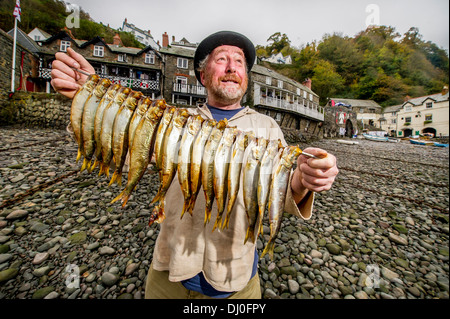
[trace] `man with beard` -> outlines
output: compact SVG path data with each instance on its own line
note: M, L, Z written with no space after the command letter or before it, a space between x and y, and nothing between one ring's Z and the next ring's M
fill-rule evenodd
M165 219L160 226L160 231L154 249L152 262L148 273L145 291L145 298L261 298L260 284L257 267L259 257L256 248L256 240L244 242L248 223L241 190L233 207L228 229L212 231L213 223L204 224L205 197L198 196L192 215L179 220L183 205L183 196L178 184L173 182L166 194ZM227 31L222 31L210 35L201 42L196 50L194 61L196 78L207 88L207 103L190 111L207 119L221 120L227 118L229 126L234 126L243 131L253 131L257 137L263 137L269 139L280 139L286 145L282 132L275 120L240 104L248 86L248 75L255 60L255 49L251 41L239 33ZM335 157L323 150L315 148L308 148L304 150L314 155L326 155L326 158L318 159L299 156L296 169L291 173L285 205L285 211L308 221L311 216L315 192L322 192L330 189L338 172ZM52 72L52 86L58 91L72 98L76 90L86 80L69 68L70 65L93 73L92 67L82 56L69 49L68 54L57 53ZM217 206L214 201L212 220L216 219Z

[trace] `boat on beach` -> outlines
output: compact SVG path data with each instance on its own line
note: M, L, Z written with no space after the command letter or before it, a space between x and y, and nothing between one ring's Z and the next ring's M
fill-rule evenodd
M433 141L434 145L434 146L439 147L449 147L449 144L434 142Z
M345 140L339 139L341 140L336 140L337 143L351 145L355 145L360 143L357 141L349 140Z
M435 146L435 143L427 140L423 140L409 139L410 143L416 145L422 145L431 146Z
M368 140L380 142L386 142L388 141L388 137L376 136L375 135L363 134L364 138Z

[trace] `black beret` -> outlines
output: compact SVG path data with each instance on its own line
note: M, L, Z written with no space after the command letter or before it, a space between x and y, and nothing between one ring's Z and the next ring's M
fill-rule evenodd
M200 72L197 70L201 61L216 48L222 45L227 45L236 46L242 49L244 53L246 59L247 67L247 72L250 72L255 60L256 55L256 51L254 45L248 38L241 34L236 32L230 31L220 31L206 37L199 45L196 50L194 58L194 66L195 74L197 79L201 84Z

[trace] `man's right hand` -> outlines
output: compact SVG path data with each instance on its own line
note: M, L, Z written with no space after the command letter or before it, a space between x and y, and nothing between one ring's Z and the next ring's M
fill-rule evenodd
M67 53L59 52L55 54L55 59L52 64L51 78L52 76L51 84L56 91L72 99L81 85L82 86L87 80L87 76L80 73L70 68L74 67L81 70L94 75L95 71L91 64L81 55L70 48L68 48Z

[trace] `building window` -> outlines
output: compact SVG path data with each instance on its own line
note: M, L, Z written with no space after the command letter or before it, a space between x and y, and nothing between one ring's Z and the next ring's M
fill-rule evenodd
M396 124L396 119L391 119L391 124Z
M310 101L313 101L313 96L310 92L309 97Z
M303 91L303 98L306 99L307 97L307 92L305 91Z
M67 51L67 48L69 48L71 44L70 41L68 41L62 40L60 46L60 51L65 52Z
M125 60L125 55L123 54L118 54L118 62L125 62L126 58Z
M296 91L297 95L301 96L299 95L301 95L301 91L300 88L296 88Z
M411 111L412 110L412 106L410 105L406 105L405 107L405 111Z
M188 60L184 58L177 58L177 67L179 68L188 69Z
M271 85L271 81L272 81L271 77L267 76L266 77L266 83L267 85Z
M425 121L432 121L432 116L430 113L429 115L425 115Z
M104 48L105 47L101 46L96 45L95 47L94 45L94 51L93 55L97 57L103 57L104 55Z
M405 117L405 123L411 123L411 117Z
M145 63L148 64L154 64L155 62L155 54L152 52L150 52L145 55Z
M278 81L278 88L283 88L283 81L279 80Z
M432 108L433 107L433 103L431 102L427 102L426 105L427 110L428 108Z

